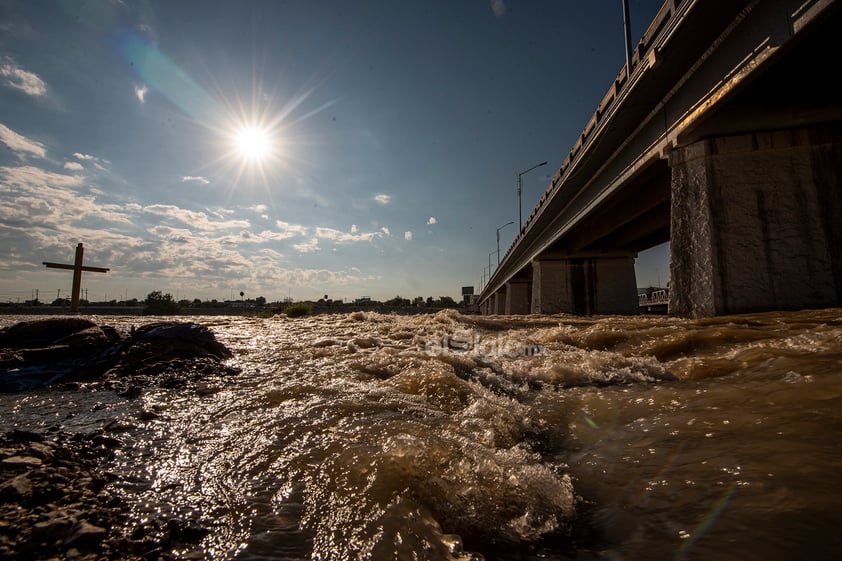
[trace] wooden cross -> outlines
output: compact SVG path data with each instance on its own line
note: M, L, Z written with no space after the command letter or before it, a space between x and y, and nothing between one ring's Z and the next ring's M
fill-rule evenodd
M74 271L73 280L71 304L71 312L78 312L81 286L81 275L82 271L106 273L111 269L86 266L82 266L84 249L82 243L78 243L75 256L75 263L72 265L47 262L41 262L48 268L54 268L72 270Z

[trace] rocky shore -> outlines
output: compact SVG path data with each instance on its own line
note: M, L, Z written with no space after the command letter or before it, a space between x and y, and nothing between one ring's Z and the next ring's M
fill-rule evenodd
M144 525L132 525L123 499L111 485L117 477L104 469L114 448L121 444L118 438L101 433L92 435L44 434L16 430L0 437L0 558L11 560L44 560L75 559L87 561L110 560L169 560L174 558L172 551L179 551L178 559L203 559L204 555L199 544L208 531L192 521L171 520L150 520Z
M205 557L200 545L208 531L195 521L172 519L134 521L121 493L118 477L107 468L122 443L120 433L126 426L116 422L113 426L87 434L64 432L59 425L45 428L20 427L0 436L0 560L47 560L76 559L84 561L198 559ZM210 376L226 376L238 372L222 361L232 355L205 327L190 323L148 324L124 334L81 318L59 318L17 324L0 331L0 392L18 392L49 385L68 390L111 391L128 400L140 396L146 387L178 387L192 385Z

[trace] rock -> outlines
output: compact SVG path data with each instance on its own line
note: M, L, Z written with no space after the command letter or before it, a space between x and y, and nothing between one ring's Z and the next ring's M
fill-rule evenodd
M0 497L7 497L15 499L19 499L28 497L32 495L33 491L32 483L29 479L26 474L21 474L0 484Z
M51 462L54 457L54 451L49 445L39 442L34 442L29 445L27 452L30 456L35 457L47 462Z
M146 421L157 419L161 418L156 412L146 409L142 409L139 415L141 420Z
M7 460L12 459L11 465L0 463L0 559L19 560L40 559L46 561L69 559L84 561L137 561L173 559L169 551L178 548L188 551L197 549L187 543L188 539L200 540L204 535L201 527L188 521L168 526L165 533L161 527L141 543L130 539L127 521L131 515L129 508L106 482L118 478L102 469L103 449L93 444L95 435L73 434L51 431L48 436L17 430L0 435L0 449ZM44 457L40 466L32 460L37 452ZM13 458L30 458L20 462Z
M107 326L101 327L81 317L23 322L0 330L0 392L15 392L60 382L66 383L103 377L110 379L127 377L131 379L157 377L162 380L161 374L169 374L165 383L174 388L207 375L230 373L235 370L220 364L222 360L233 355L207 327L190 322L157 323L141 327L122 338L115 329ZM130 398L140 395L133 384L129 384L131 391L125 395Z
M95 347L104 346L108 344L118 342L120 338L116 331L109 331L110 337L106 333L101 327L95 325L93 326L60 339L55 342L56 345L65 345L73 347Z
M19 468L24 467L38 467L42 465L43 461L39 458L31 456L24 456L16 455L3 459L0 463L5 467Z
M137 329L132 336L132 344L137 345L152 341L168 341L178 348L182 348L186 345L197 347L219 358L227 358L233 355L225 346L218 342L213 334L207 327L192 323L165 323L161 324L151 324Z
M12 442L23 443L41 442L45 439L42 434L30 431L19 429L13 429L6 435L6 439Z
M107 534L107 529L93 525L85 521L81 521L78 525L72 532L70 536L64 543L65 546L78 545L89 545L97 543L103 540Z
M57 341L73 334L97 326L92 321L81 318L56 318L50 319L22 322L0 330L0 347L14 349L28 349L46 347L51 345Z
M105 448L116 448L122 446L122 441L116 438L100 434L93 437L92 442L95 446L101 446Z
M74 519L67 517L59 517L39 522L33 525L32 530L32 537L39 539L45 539L49 538L51 541L60 540L64 540L73 527L77 523Z

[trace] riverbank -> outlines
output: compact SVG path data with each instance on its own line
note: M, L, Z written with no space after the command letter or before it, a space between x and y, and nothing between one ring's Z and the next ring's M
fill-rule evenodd
M179 559L194 559L205 558L200 548L190 554L208 532L193 522L178 520L153 520L131 532L127 523L131 513L112 485L118 476L103 469L102 465L114 459L114 448L123 446L118 434L126 428L115 422L109 431L103 430L90 434L69 434L56 429L42 433L14 430L0 437L0 559L25 561L59 559L75 559L87 561L129 561L153 559L167 561L173 558L171 551L186 551Z

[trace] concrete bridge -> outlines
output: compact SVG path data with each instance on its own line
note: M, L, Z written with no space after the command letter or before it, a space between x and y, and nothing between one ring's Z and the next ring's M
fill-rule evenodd
M839 88L842 20L839 0L667 0L634 51L630 72L623 67L478 299L485 314L560 313L593 314L638 312L634 262L638 252L670 240L670 314L691 318L754 311L842 306L842 92Z

